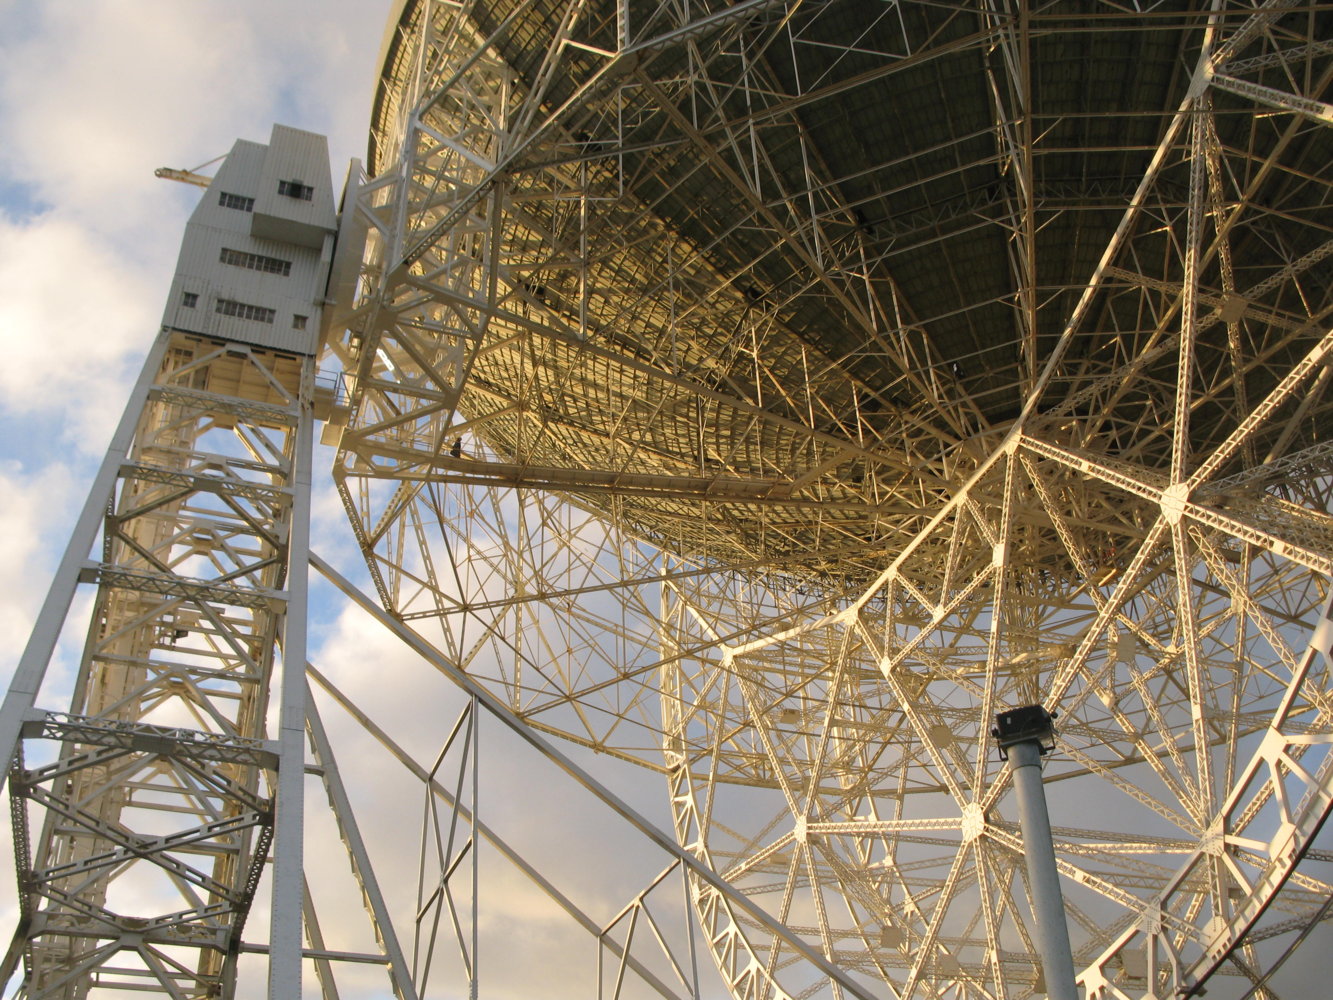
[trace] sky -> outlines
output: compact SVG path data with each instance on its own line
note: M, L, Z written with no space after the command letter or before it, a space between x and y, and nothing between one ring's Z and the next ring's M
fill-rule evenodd
M340 0L285 2L144 2L0 0L0 272L0 330L7 362L0 367L0 517L0 624L8 635L25 633L135 374L156 330L187 214L200 195L199 188L154 178L156 167L192 168L225 153L237 137L265 142L275 121L328 135L338 182L351 156L364 156L366 125L388 0Z
M0 634L11 637L0 670L6 677L16 661L142 359L156 332L187 216L200 195L199 188L154 178L155 167L195 168L225 153L238 137L266 143L274 121L328 136L336 186L352 157L364 157L368 117L389 0L43 0L0 0L0 333L7 362L0 366ZM505 789L486 813L511 830L520 849L544 865L586 868L587 851L614 857L570 890L585 906L614 915L618 880L639 878L663 860L634 853L613 818L586 802L557 838L528 819L538 805L553 817L570 812L561 779L489 724L482 729L487 788ZM420 664L381 628L320 591L311 655L317 664L352 677L352 696L398 718L427 744L462 705L444 681L422 682ZM491 850L481 868L490 886L487 931L524 942L517 961L482 955L478 969L492 997L530 992L535 981L568 984L570 996L587 996L596 944ZM369 830L391 901L410 909L417 886L415 851L424 809L421 793L387 759L348 743L347 780L400 793L412 808L370 808ZM311 805L308 870L317 872L329 947L374 950L331 823ZM317 457L313 547L350 573L360 561L320 463ZM388 996L376 969L357 965L338 980L346 999ZM6 942L13 924L12 879L0 875L0 935ZM443 963L432 975L441 995L457 995L458 969ZM78 643L66 640L51 671L67 677ZM268 914L256 903L246 938L262 939ZM664 799L659 778L648 789L624 784L643 803ZM348 723L328 718L336 739L348 739ZM322 805L323 793L312 779L307 801ZM374 675L347 667L374 662ZM305 995L319 995L309 973ZM399 694L413 692L406 712Z

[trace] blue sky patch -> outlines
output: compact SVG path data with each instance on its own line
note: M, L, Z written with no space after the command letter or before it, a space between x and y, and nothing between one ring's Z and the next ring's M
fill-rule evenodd
M13 222L24 223L45 213L52 208L51 204L38 198L36 186L17 181L0 173L0 213Z

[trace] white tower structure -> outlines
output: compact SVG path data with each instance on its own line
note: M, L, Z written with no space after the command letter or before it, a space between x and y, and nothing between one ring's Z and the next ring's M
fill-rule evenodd
M3 744L18 751L8 777L13 806L22 916L0 978L7 980L21 961L25 997L82 998L123 990L177 997L232 996L242 934L261 873L274 852L275 904L272 960L276 971L282 961L282 928L289 927L299 964L306 581L315 363L335 220L326 142L321 136L276 125L268 145L238 141L189 221L163 321L3 706ZM94 605L69 705L38 705L35 699L78 583L95 587ZM278 731L265 728L274 708Z
M1333 4L1280 1L1112 2L402 0L388 25L365 165L354 164L337 219L321 143L280 127L267 147L238 144L193 220L165 322L3 709L0 740L21 750L9 778L16 805L23 916L6 968L27 968L23 997L89 997L119 987L187 997L233 996L237 954L267 952L270 1000L295 1000L305 961L327 1000L341 995L328 963L340 957L382 966L396 1000L480 989L489 954L522 954L486 914L483 850L516 870L597 946L596 990L698 1000L704 953L736 1000L1026 1000L1047 995L1033 897L1064 898L1072 964L1085 1000L1277 999L1280 968L1333 914L1333 855L1320 833L1333 806L1333 215ZM496 721L668 860L607 913L592 912L482 818L481 727ZM408 748L401 704L379 716L304 657L306 560L409 647L427 677L457 686L466 705L425 750ZM372 848L398 831L358 824L305 676L424 799L414 898L394 911L375 882ZM325 947L303 878L301 780L308 763L323 782L377 937L375 951L350 956ZM310 442L320 335L349 386L323 431L374 600L309 550ZM990 731L997 715L1022 706L1056 718L1044 766L1051 844L1036 892L1012 777ZM78 582L96 584L96 609L70 710L35 704L41 677ZM637 769L665 787L666 833L604 787L578 754ZM270 886L272 918L255 941L242 928L257 882Z

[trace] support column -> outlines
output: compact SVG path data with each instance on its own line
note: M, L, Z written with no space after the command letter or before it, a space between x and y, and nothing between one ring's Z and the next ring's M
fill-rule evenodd
M303 930L304 870L303 850L304 822L306 686L304 669L307 659L309 526L312 482L313 424L312 407L314 372L313 358L307 357L303 364L293 472L293 502L288 553L287 601L283 632L278 741L279 761L273 844L271 923L269 950L269 1000L293 1000L301 995Z
M1025 861L1036 925L1036 936L1049 1000L1078 1000L1073 961L1041 772L1041 756L1053 747L1053 716L1038 704L1000 713L993 733L1010 764L1019 810Z

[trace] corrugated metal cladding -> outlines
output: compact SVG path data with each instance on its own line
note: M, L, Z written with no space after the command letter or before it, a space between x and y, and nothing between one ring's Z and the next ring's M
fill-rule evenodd
M321 311L335 219L326 141L323 136L275 125L269 146L238 140L189 220L163 321L167 327L292 353L313 354L318 348Z
M335 228L336 222L326 137L275 124L264 161L253 213L252 231L255 236L278 239L320 249L326 235Z

